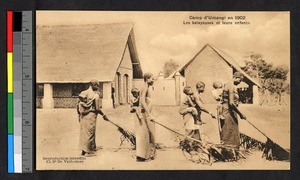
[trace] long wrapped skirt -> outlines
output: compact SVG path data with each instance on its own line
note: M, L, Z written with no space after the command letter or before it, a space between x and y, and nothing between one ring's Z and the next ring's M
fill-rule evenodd
M88 152L92 151L96 149L95 134L96 128L96 124L97 114L93 112L91 112L86 115L84 115L80 117L80 146L83 151Z

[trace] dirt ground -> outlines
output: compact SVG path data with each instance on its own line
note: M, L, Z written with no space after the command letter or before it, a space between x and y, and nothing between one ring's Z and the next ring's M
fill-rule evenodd
M229 169L233 170L240 169L281 169L286 170L290 168L290 162L278 161L271 161L261 158L262 151L252 151L252 153L245 161L232 163L226 162L216 162L211 165L196 164L186 160L178 146L180 139L177 135L157 125L156 126L156 141L166 147L157 151L157 158L153 161L143 163L135 161L135 151L131 149L130 143L126 142L119 148L120 142L120 134L116 127L98 117L96 132L96 143L100 148L97 152L97 156L84 158L80 156L81 151L79 147L79 124L77 114L75 109L55 109L49 110L41 109L37 109L37 129L36 146L37 169L42 170L49 169L74 170L72 169L107 170L184 170L214 170ZM281 146L290 149L290 118L289 107L285 106L271 107L260 107L249 105L242 105L240 108L247 118ZM159 106L154 108L154 113L156 120L179 132L184 133L182 119L178 112L178 107L172 106ZM122 106L115 109L105 111L109 118L129 131L134 132L134 123L132 115L129 113L130 107L126 106ZM203 113L203 117L208 124L201 127L201 131L205 134L206 139L213 142L219 142L218 123ZM245 121L240 120L240 131L263 142L266 138L263 136ZM215 105L207 105L207 108L213 112Z

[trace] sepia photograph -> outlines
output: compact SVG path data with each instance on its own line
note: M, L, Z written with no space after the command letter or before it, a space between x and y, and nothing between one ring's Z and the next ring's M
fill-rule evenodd
M290 21L290 13L285 11L127 11L36 11L36 170L290 170Z

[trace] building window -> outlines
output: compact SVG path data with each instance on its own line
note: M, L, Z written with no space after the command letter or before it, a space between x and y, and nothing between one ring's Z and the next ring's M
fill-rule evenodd
M81 92L87 89L86 86L86 84L73 84L72 87L72 95L73 97L77 97Z
M126 73L124 76L123 83L124 87L123 85L124 89L123 87L125 101L123 102L128 103L129 103L129 90L130 92L129 87L129 77Z
M37 84L36 87L36 96L39 97L43 97L44 95L44 85L42 84Z

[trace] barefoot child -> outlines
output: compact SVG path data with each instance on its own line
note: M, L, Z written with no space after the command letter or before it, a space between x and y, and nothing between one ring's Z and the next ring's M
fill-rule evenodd
M193 95L194 94L192 88L189 86L185 86L183 90L184 94L186 94L186 96L182 104L180 110L179 108L179 113L184 116L185 115L189 113L193 116L195 125L196 124L201 125L202 123L198 117L198 112L196 108L196 104L195 99Z
M218 81L214 82L213 83L213 87L212 94L215 100L219 102L217 108L217 114L220 119L221 123L221 127L222 125L222 120L224 120L224 117L222 115L222 98L223 88L223 84L220 82L216 82Z
M135 113L138 119L140 120L141 119L140 108L139 110L140 104L140 93L139 89L138 89L134 87L131 91L132 97L130 103L131 108L130 113Z
M137 110L137 109L139 106L140 96L139 98L140 94L139 96L139 90L137 88L133 88L131 91L132 96L130 104L131 105L131 109L130 111L131 113L135 113Z

